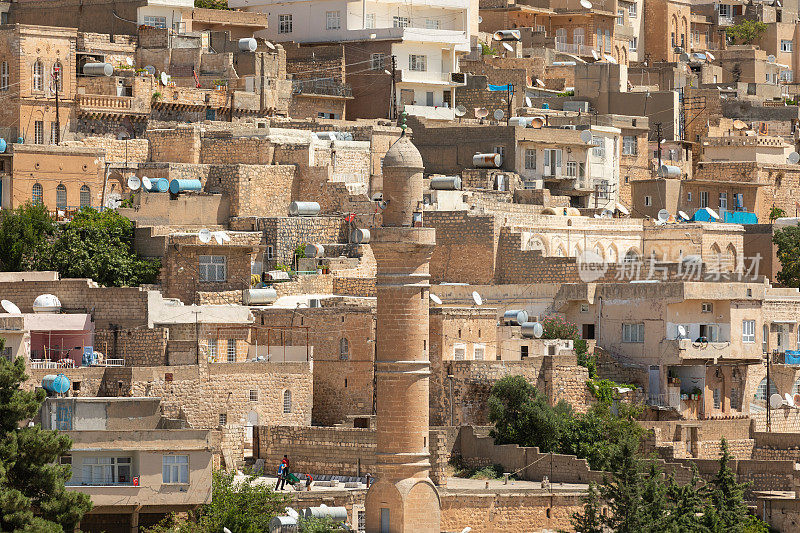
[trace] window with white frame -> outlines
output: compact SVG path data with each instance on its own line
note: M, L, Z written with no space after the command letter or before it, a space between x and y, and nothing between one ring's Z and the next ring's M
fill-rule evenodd
M283 394L283 413L288 414L292 412L292 395L290 390L285 390Z
M199 274L201 282L222 282L226 281L226 257L218 255L201 255L199 258Z
M599 180L598 184L597 195L598 199L608 199L609 197L610 185L608 180Z
M708 198L709 194L708 191L700 191L700 207L703 208L708 207Z
M132 471L131 469L132 461L130 457L114 457L96 456L94 457L84 457L82 460L81 478L80 483L84 485L107 485L132 483Z
M592 152L593 156L601 159L605 159L605 146L603 137L597 136L593 136L592 141L593 146Z
M418 71L423 72L427 70L427 56L418 54L409 54L409 70L414 71Z
M577 177L577 175L578 163L574 161L569 161L566 165L566 176L571 177Z
M789 70L782 70L780 73L780 78L782 82L792 82L793 80L793 71Z
M144 25L153 27L163 29L167 28L166 21L166 17L160 16L155 16L145 15L144 18Z
M385 53L372 53L370 56L370 66L371 70L382 71L385 67Z
M373 29L377 26L375 26L376 22L376 17L375 13L368 13L367 15L366 13L365 24L365 28L369 29Z
M769 328L767 324L763 324L762 329L762 353L768 353L769 337Z
M727 198L727 192L720 192L719 195L719 208L722 209L727 209L728 205Z
M227 362L232 363L236 362L236 339L227 339Z
M341 25L340 23L341 21L340 11L326 11L326 30L336 30L340 29Z
M732 12L732 7L731 5L723 4L719 4L719 17L721 18L725 18L730 19L733 17Z
M44 144L44 121L34 121L34 144Z
M555 40L556 44L566 43L567 41L567 36L566 29L564 28L557 28L555 34Z
M57 209L62 210L66 209L67 203L67 190L64 184L59 184L56 188L56 205Z
M189 460L189 455L164 455L162 458L162 483L167 484L189 484L189 470L188 466Z
M745 343L755 343L755 320L742 320L742 341Z
M575 28L573 31L573 43L577 45L583 45L584 43L584 28Z
M793 42L792 40L788 40L782 39L781 42L781 52L792 52L793 50Z
M606 52L610 52L612 49L612 43L610 30L606 29L608 30L605 30L605 48Z
M624 18L625 13L625 9L623 8L618 8L617 12L617 16L616 23L619 25L624 25L625 21L625 16Z
M436 30L440 29L440 22L438 19L432 18L427 18L425 22L426 26L425 24L426 29L432 30Z
M644 323L624 323L622 326L623 343L644 343Z
M636 3L632 3L628 5L628 14L629 18L636 18L637 16L637 7Z
M713 313L713 303L711 302L703 302L701 305L701 312L704 313Z
M0 90L5 91L9 90L10 84L10 78L9 65L7 61L3 61L0 67Z
M278 16L279 22L279 26L278 33L285 34L293 32L293 19L291 14L283 14Z
M770 380L769 385L769 394L767 394L767 379L765 376L761 381L758 386L754 395L754 400L766 401L768 397L774 394L778 394L778 390L774 383L774 380Z
M632 52L636 52L638 48L638 37L632 37L629 41L629 50Z
M60 140L59 130L59 126L56 122L52 122L54 123L51 123L51 127L50 144L58 144Z
M528 170L535 170L536 166L536 149L525 149L524 162L524 168Z
M208 357L213 360L215 360L218 354L218 340L214 338L208 340Z
M560 174L560 170L562 163L562 149L544 149L544 170L543 174L547 176L555 176Z
M410 21L409 17L393 16L393 27L398 28L405 28L409 26L410 25Z
M453 359L457 361L465 360L466 356L466 346L463 344L455 344L454 346Z
M485 345L483 344L475 344L474 347L474 360L476 360L481 361L485 359Z
M637 155L638 151L637 140L637 136L623 136L623 140L622 155Z

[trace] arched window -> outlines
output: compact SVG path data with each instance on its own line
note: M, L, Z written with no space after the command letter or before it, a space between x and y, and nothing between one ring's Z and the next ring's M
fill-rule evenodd
M290 390L285 390L283 394L283 413L288 414L292 412L292 399Z
M67 189L63 184L59 184L56 189L56 205L57 209L61 210L65 210L67 206Z
M634 263L639 261L639 255L634 249L630 249L626 254L623 261L626 263Z
M87 207L91 207L91 193L90 189L87 185L83 185L80 189L80 202L79 204L81 208Z
M767 398L773 394L779 394L777 387L775 385L773 380L770 380L769 387L769 394L767 394L767 381L766 377L761 380L758 386L754 395L754 401L759 401L763 402L767 400Z
M35 205L41 204L43 201L43 189L41 184L37 183L33 185L32 192L32 204Z
M59 92L63 91L63 69L60 61L57 61L53 64L51 73L53 81L53 88L57 87Z
M339 344L340 352L339 356L341 360L349 360L350 356L349 343L348 339L343 337L340 340Z
M32 87L34 91L44 91L44 66L41 60L37 59L33 66L32 81Z

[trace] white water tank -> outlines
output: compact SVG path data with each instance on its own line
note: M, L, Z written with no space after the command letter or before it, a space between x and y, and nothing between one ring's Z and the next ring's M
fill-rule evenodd
M369 229L363 228L357 228L351 232L350 239L351 243L360 244L364 244L369 243L371 235Z
M256 39L251 37L252 38L245 38L239 39L238 43L238 47L240 51L247 52L255 52L257 49L257 43Z
M292 216L314 216L318 215L321 209L319 203L315 202L302 202L294 201L290 203L289 210L289 214Z
M43 294L35 298L33 305L33 309L35 313L59 313L61 310L61 302L57 296L50 294Z
M112 65L108 63L85 63L82 69L83 75L88 76L102 76L109 77L113 75L114 69Z
M274 288L268 287L269 288L248 289L243 292L243 300L245 305L265 305L274 303L278 297L276 290Z
M485 153L481 154L479 153L473 156L473 163L474 167L479 168L499 168L503 162L503 158L501 154L495 153Z
M524 310L507 310L504 314L504 320L507 324L514 325L522 325L528 321L528 313Z

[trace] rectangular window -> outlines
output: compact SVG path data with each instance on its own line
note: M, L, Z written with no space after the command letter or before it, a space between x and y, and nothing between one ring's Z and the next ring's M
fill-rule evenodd
M692 202L692 192L687 192L687 202L690 203Z
M650 196L645 196L645 206L652 206L652 197Z
M709 302L703 302L701 306L701 312L704 313L713 313L713 303Z
M616 23L619 25L624 25L624 18L625 10L622 8L618 8L617 12L617 16Z
M227 362L232 363L236 362L236 339L227 339Z
M708 207L708 195L709 197L708 191L701 191L700 194L700 206L701 208Z
M720 209L727 209L728 204L727 203L727 192L720 192L719 195L719 205Z
M458 361L462 360L466 360L465 359L466 348L464 344L457 344L455 345L454 346L454 360Z
M189 484L188 455L164 455L162 458L162 483L167 484Z
M623 142L622 155L638 155L637 137L633 136L623 136Z
M612 46L611 35L610 30L605 30L605 48L606 52L611 52L612 48Z
M340 11L327 11L326 14L326 30L336 30L340 29Z
M252 402L257 402L258 400L258 391L256 390L251 390L253 389L249 390L249 401Z
M293 30L293 20L291 14L284 14L279 16L279 33L284 34L291 33Z
M374 29L375 27L375 13L370 13L366 14L365 24L365 28L368 29Z
M732 14L731 5L724 4L720 4L719 7L719 14L720 18L732 18Z
M474 360L482 361L485 357L485 345L481 344L475 344L474 347Z
M638 48L638 38L636 37L632 37L629 42L629 50L632 52L636 52Z
M582 338L587 340L591 339L595 339L595 324L583 324L582 329Z
M3 61L0 67L0 90L5 91L9 90L10 82L10 78L9 65L7 61Z
M560 170L562 163L562 150L558 149L544 149L544 170L543 174L547 176L553 176L560 175Z
M793 50L793 41L791 40L781 40L781 52L792 52Z
M755 320L742 320L742 341L745 343L755 343Z
M166 17L156 16L144 16L144 26L150 26L156 28L165 29L167 28L166 21Z
M34 126L34 144L44 144L44 121L35 121Z
M51 122L51 129L50 144L58 144L59 142L60 135L59 134L59 128L57 123L53 122L52 124Z
M721 407L721 392L719 388L714 388L713 391L713 401L714 409L720 409Z
M571 177L577 177L577 175L578 163L574 161L569 161L566 165L566 176Z
M409 70L414 71L418 71L423 72L427 70L427 55L411 54L409 56Z
M362 533L366 531L366 514L364 510L359 510L357 516L357 532Z
M226 281L226 257L217 255L201 255L199 258L199 266L200 282L222 282Z
M732 410L739 410L740 408L739 395L739 391L737 387L732 387L730 391L730 406Z
M437 19L433 19L429 18L427 19L426 20L426 29L432 30L436 30L440 29L440 21Z
M629 18L636 18L637 16L637 7L636 3L633 3L628 5L628 14Z
M604 138L597 136L593 136L592 141L593 146L592 152L593 156L601 159L605 159L605 153Z
M600 180L598 184L597 195L599 199L609 199L609 191L610 189L608 180Z
M719 329L717 325L713 324L700 324L700 337L705 339L710 342L717 342Z
M223 426L227 425L227 413L220 413L219 416L219 426Z
M132 474L131 467L132 461L130 457L84 457L82 460L82 467L80 483L86 485L104 485L127 484L132 483Z
M528 170L535 170L536 166L536 149L526 149L525 151L524 168Z
M644 343L644 323L641 323L622 324L623 343Z
M521 359L526 359L529 355L529 346L525 345L524 345L520 347L520 355Z
M410 20L408 17L394 16L393 19L393 27L398 28L405 28L409 26L410 24Z
M208 355L211 360L216 360L218 353L218 340L214 338L208 340Z
M371 70L382 71L385 67L385 53L372 53L370 57L370 66Z

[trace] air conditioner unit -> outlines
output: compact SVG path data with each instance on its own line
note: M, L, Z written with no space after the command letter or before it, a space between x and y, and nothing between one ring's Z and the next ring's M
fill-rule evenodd
M454 72L450 74L450 78L452 83L466 84L466 74L461 72Z

